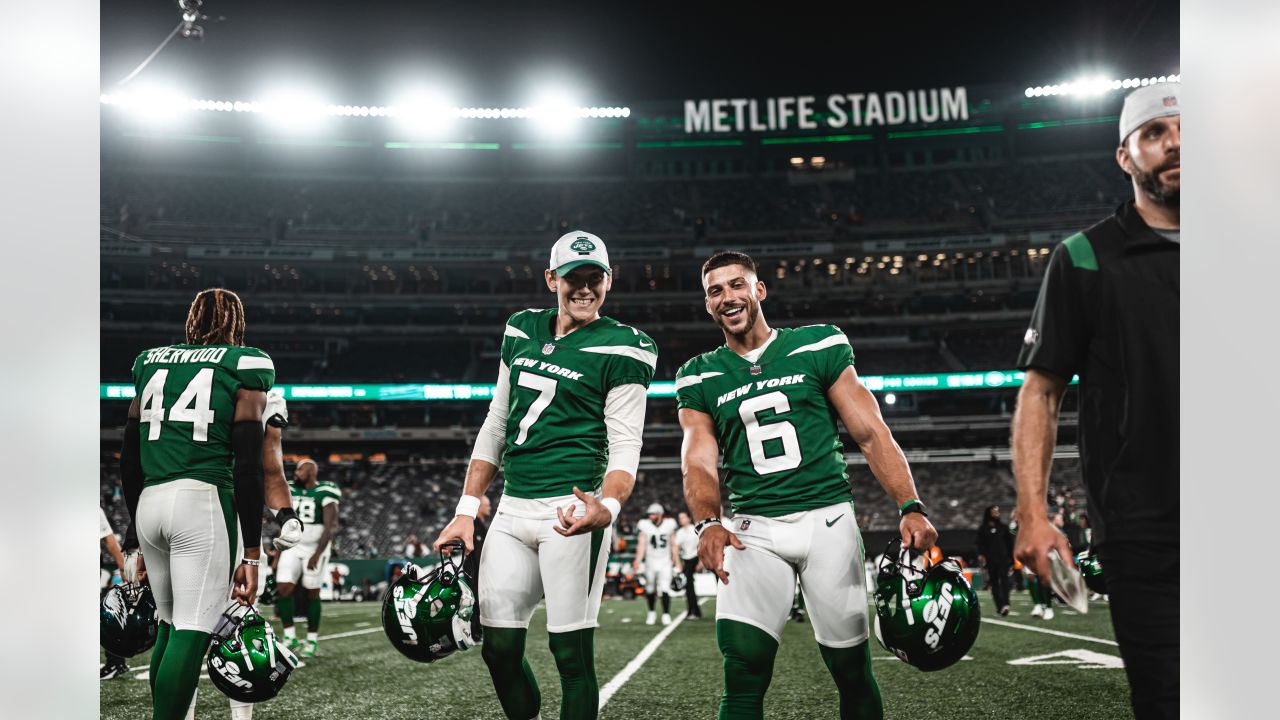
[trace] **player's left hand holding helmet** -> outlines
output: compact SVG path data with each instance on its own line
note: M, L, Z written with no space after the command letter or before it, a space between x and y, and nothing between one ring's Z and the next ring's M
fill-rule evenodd
M387 588L382 600L382 622L384 631L391 642L406 657L421 662L433 662L445 658L459 650L466 650L479 644L481 640L479 629L472 621L478 609L474 588L475 580L468 575L463 566L465 546L461 539L445 542L440 549L440 563L428 570L409 563L399 578Z
M155 643L157 632L157 607L149 585L137 583L127 583L111 587L102 598L100 605L100 643L105 650L122 657L131 657L151 648Z
M900 539L895 538L890 543L880 561L874 594L876 609L875 634L880 644L905 662L923 671L932 671L946 668L960 660L973 645L980 628L980 608L977 595L954 559L948 558L926 568L923 556L902 546Z
M208 655L207 670L211 681L225 696L241 702L258 703L275 697L299 662L288 648L276 642L271 624L252 606L233 603L224 613L214 631Z
M1102 566L1095 551L1090 547L1076 556L1075 562L1089 590L1099 594L1106 594L1106 584L1102 572Z
M684 592L686 587L686 579L683 573L677 572L673 574L670 586L671 592L679 594Z

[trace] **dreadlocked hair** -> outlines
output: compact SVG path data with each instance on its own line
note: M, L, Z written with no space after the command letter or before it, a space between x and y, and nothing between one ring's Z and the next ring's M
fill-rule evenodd
M244 346L245 316L243 305L237 294L229 290L221 288L211 288L198 293L190 306L185 328L186 342L193 345L223 345Z

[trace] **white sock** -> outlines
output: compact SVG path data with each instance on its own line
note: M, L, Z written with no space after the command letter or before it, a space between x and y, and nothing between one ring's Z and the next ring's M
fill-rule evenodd
M295 628L293 625L284 627L284 634L286 638L296 639Z
M317 642L318 638L318 632L313 632L309 631L307 635L308 641L313 642Z
M231 711L231 720L252 720L254 704L233 700L229 700Z

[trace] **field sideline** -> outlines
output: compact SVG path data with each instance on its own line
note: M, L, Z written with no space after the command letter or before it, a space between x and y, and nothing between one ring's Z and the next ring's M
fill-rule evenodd
M1090 614L1080 616L1059 605L1054 621L1032 619L1026 593L1013 593L1014 616L984 618L981 633L968 658L945 671L924 674L899 661L872 642L876 674L883 692L887 718L1089 718L1095 720L1132 717L1106 602L1092 602ZM479 651L469 651L432 665L412 663L393 649L381 632L377 603L325 604L319 655L294 673L280 696L255 708L256 720L307 718L503 718ZM721 688L720 658L715 639L713 598L702 604L708 619L685 621L656 643L663 626L645 626L643 601L609 600L604 603L596 639L597 671L605 703L600 718L714 718ZM814 643L810 624L788 623L766 703L766 718L836 718L837 694ZM101 684L101 718L124 720L150 716L146 671L149 652L130 659L130 674ZM543 693L543 718L557 718L559 685L546 643L545 614L537 610L529 634L529 658ZM200 683L197 718L228 718L227 700L205 679ZM684 612L683 600L673 602L674 616ZM642 665L635 661L647 647L651 653ZM984 612L988 611L989 593L981 593Z

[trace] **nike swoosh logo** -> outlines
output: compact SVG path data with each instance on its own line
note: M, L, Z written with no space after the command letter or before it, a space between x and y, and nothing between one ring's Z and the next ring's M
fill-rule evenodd
M640 340L639 345L642 347L651 347L653 343L648 343Z
M839 519L843 517L843 513L835 518L826 522L826 527L832 527Z

